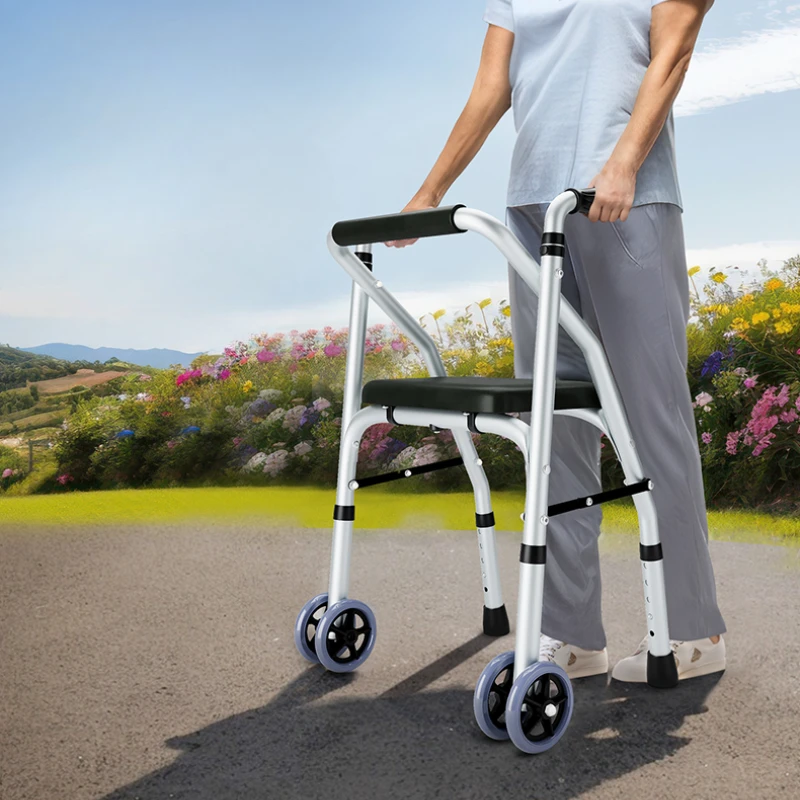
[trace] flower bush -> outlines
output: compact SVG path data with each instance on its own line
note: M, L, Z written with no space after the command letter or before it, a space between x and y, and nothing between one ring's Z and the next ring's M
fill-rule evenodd
M337 478L348 331L328 328L255 336L226 348L219 357L201 356L187 369L128 376L119 395L109 397L81 396L57 442L58 476L69 476L52 484L51 489L214 483L310 485L335 488ZM692 319L688 327L688 382L694 406L708 502L755 504L798 496L800 463L800 260L789 260L783 274L769 272L761 262L763 279L734 292L725 272L712 270L702 295L695 289L691 297ZM485 317L489 299L470 305L448 324L441 310L420 320L435 339L448 375L514 376L509 306L503 301L493 319ZM358 478L458 457L453 432L385 423L368 428L358 448ZM394 325L375 324L368 329L364 351L364 380L428 376L418 348ZM524 462L517 445L495 434L469 434L477 446L492 489L525 488ZM426 473L412 480L415 488L467 491L472 487L463 467ZM612 447L602 443L603 485L622 485L622 473ZM699 267L687 271L693 287ZM404 480L385 487L407 490Z
M19 482L25 477L25 467L23 458L12 448L0 445L0 491L4 491L10 488L14 484Z

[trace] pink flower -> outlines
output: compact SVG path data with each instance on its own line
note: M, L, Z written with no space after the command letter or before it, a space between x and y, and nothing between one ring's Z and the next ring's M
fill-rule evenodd
M756 384L756 379L752 377L749 377L745 379L744 384L746 388L753 388Z
M66 473L57 477L57 481L62 485L66 485L66 483L73 480L72 476Z
M742 431L733 431L728 433L726 439L726 452L730 455L736 455L738 442Z
M324 349L324 354L329 357L334 357L340 355L344 350L343 348L333 343L329 343Z
M709 432L704 432L701 437L703 442L706 444L709 444L712 438L712 434Z
M218 375L219 380L223 381L229 378L231 374L230 370L226 368L220 371L219 376Z
M265 349L258 352L257 356L257 360L262 363L270 362L278 358L278 354L273 351L267 350Z
M12 476L13 474L13 470L9 468L7 468L3 471L2 476L2 478L8 478Z

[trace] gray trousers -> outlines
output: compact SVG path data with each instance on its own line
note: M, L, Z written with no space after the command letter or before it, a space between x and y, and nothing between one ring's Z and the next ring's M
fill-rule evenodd
M560 291L602 342L626 413L645 476L651 478L662 544L670 638L685 641L725 633L725 625L717 604L715 582L708 547L708 530L698 439L687 374L689 284L680 207L667 202L633 206L625 222L592 222L581 213L569 214L565 222L566 251ZM602 509L599 505L552 517L548 525L542 633L577 646L598 651L607 645L601 614L601 581L598 546ZM600 431L588 422L557 414L553 423L549 505L600 491ZM511 323L516 378L532 378L538 304L537 296L509 264ZM546 203L506 208L506 224L538 262ZM582 352L559 325L556 378L592 380ZM530 425L530 412L520 417Z

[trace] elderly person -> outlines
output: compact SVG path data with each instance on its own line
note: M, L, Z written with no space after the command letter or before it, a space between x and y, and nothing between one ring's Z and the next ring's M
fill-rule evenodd
M690 311L680 192L677 177L672 106L682 84L703 19L714 0L488 0L483 18L488 24L478 72L470 97L433 169L404 211L436 207L510 106L517 131L507 195L506 223L530 253L539 253L546 205L568 187L596 189L589 215L570 214L565 222L566 251L560 290L604 344L646 476L652 478L663 551L668 614L673 651L681 679L725 669L724 622L718 607L709 550L706 509L696 427L687 376L687 325ZM597 506L549 520L540 659L558 662L572 678L607 673L609 667L602 618L598 541L602 510ZM575 418L556 414L553 420L550 503L600 491L600 438L594 425ZM510 303L516 378L532 378L538 298L509 264ZM582 352L559 327L556 375L563 379L591 380ZM636 651L613 667L613 679L646 682L647 633ZM386 243L389 247L413 244L413 239Z

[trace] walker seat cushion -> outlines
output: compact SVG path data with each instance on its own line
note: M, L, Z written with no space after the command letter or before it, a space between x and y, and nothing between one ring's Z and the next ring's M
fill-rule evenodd
M468 412L485 413L531 412L533 379L495 378L476 376L448 377L380 379L367 382L362 389L362 399L364 403L395 407L399 406ZM556 379L554 409L584 408L599 409L600 403L592 382Z

